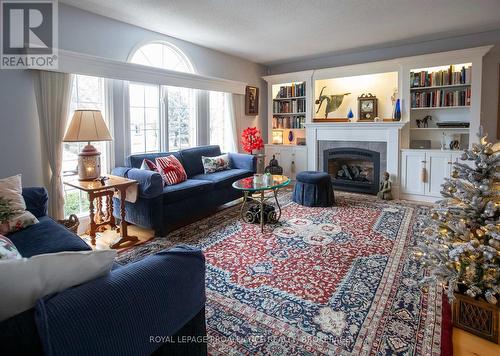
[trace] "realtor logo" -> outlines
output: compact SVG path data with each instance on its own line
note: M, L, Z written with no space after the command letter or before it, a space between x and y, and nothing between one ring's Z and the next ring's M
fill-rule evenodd
M29 1L15 0L0 0L1 16L1 41L0 68L5 69L57 69L57 0L33 0Z

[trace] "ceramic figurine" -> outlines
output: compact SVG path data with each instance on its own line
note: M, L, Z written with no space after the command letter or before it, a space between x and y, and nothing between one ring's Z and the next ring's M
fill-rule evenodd
M378 198L384 200L393 200L391 191L392 187L392 184L390 180L390 175L387 171L386 173L385 171L383 180L380 183L380 189L377 195Z
M431 115L428 115L421 119L417 119L416 122L418 128L428 128L428 122L433 120Z

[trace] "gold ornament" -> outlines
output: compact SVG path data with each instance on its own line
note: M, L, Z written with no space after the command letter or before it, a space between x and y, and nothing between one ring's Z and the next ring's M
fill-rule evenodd
M458 178L459 176L459 174L457 170L453 170L451 174L451 177L454 178Z
M437 212L433 212L431 215L431 217L433 220L437 220L439 218L439 214Z

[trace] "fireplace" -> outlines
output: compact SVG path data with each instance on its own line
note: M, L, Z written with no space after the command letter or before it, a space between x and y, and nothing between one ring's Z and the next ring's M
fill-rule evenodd
M373 194L377 194L379 189L380 169L380 154L379 152L366 149L350 147L343 147L341 148L332 148L323 151L323 157L324 161L323 168L331 176L334 189L340 190Z

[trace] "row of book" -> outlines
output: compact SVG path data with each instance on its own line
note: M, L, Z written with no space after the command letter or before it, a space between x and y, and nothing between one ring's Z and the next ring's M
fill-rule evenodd
M306 121L305 116L298 116L292 117L288 116L284 117L280 116L274 116L273 119L272 125L273 129L300 129L305 127L305 123Z
M471 102L471 88L464 89L451 91L449 90L439 90L416 92L411 92L411 107L414 108L437 107L460 106L470 106Z
M276 113L301 113L305 112L306 108L306 103L305 99L292 99L294 100L286 101L273 101L273 112Z
M281 86L276 98L288 98L293 97L304 96L306 95L305 88L305 82L301 82L303 83L294 83L289 86Z
M446 85L471 84L471 75L472 67L470 66L467 67L463 66L457 71L454 66L450 64L449 69L432 72L425 71L417 72L410 72L410 86L413 88L423 87L442 86Z

